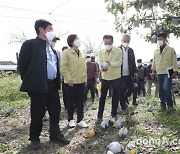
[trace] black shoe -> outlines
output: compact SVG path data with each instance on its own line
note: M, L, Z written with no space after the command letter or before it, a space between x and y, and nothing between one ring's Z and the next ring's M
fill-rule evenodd
M122 110L122 115L127 115L128 114L128 110L127 109L123 109L125 110Z
M138 103L136 102L131 103L134 105L138 105Z
M177 110L173 107L168 107L168 112L170 112L171 113L176 111Z
M97 117L96 123L101 123L103 121L102 117Z
M159 112L163 112L166 111L166 107L161 107L159 110Z
M125 104L129 105L129 101L128 98L125 98L124 100Z
M31 150L37 150L41 148L41 145L39 140L33 140L35 141L31 141L30 145L29 145Z
M54 138L50 138L50 141L53 143L59 144L68 145L70 142L71 141L67 139L62 135L60 135Z

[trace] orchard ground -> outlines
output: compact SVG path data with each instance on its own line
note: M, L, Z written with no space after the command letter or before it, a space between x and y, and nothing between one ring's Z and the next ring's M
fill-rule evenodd
M61 112L60 127L64 135L71 140L69 145L65 146L54 144L49 142L49 136L48 129L49 125L48 121L44 123L43 131L40 138L43 147L37 151L30 150L28 138L30 118L29 109L29 98L26 93L19 92L19 88L21 83L20 77L16 74L9 74L1 72L0 77L0 153L4 153L11 154L11 153L30 154L37 153L42 154L56 154L54 153L63 154L105 154L108 150L107 145L114 141L118 141L122 146L122 153L124 153L125 148L129 141L136 141L136 148L138 153L147 154L145 153L153 154L176 154L180 153L180 99L176 98L176 112L159 112L159 99L153 96L149 97L140 97L139 99L144 101L144 103L141 102L137 107L132 105L131 100L130 102L128 115L123 116L122 127L126 127L129 132L127 138L119 138L118 133L119 129L115 128L111 126L106 129L102 129L96 122L98 106L98 97L95 103L88 102L85 106L84 120L89 124L89 128L84 129L77 127L70 129L67 128L67 114L64 109L61 92L60 91L61 104L62 108ZM110 119L111 103L111 98L107 97L104 115L104 119ZM89 139L86 136L87 131L93 129L95 132L95 136ZM154 106L152 112L148 112L149 104ZM119 116L121 116L120 106L118 110Z

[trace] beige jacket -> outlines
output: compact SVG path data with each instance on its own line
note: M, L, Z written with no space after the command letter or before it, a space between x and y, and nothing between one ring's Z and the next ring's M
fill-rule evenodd
M107 80L112 80L117 79L121 77L121 73L122 57L122 50L119 48L117 48L113 46L113 47L109 54L105 49L100 50L98 54L98 57L100 69L101 69L101 66L103 62L108 61L110 62L110 65L107 71L106 72L102 72L102 79Z
M173 69L174 71L178 71L177 58L176 53L174 49L174 48L168 46L170 45L166 45L163 50L162 54L160 53L160 49L157 49L154 53L154 57L152 66L152 70L156 71L158 75L159 74L167 74L166 69L166 68L170 66L174 68Z
M79 84L83 83L87 81L87 71L86 62L84 56L80 51L79 53L79 57L78 55L73 48L70 48L64 51L63 50L62 59L61 72L64 77L64 82L67 83L68 83L68 81L72 80L74 84Z

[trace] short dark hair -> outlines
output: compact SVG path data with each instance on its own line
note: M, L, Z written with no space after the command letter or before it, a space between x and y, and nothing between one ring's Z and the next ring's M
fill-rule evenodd
M161 32L157 34L157 37L160 37L167 38L168 34L164 32Z
M91 60L95 60L95 56L91 56Z
M151 59L150 62L153 62L153 59Z
M65 45L62 49L63 52L65 50L69 48L66 46Z
M113 36L111 35L104 35L103 37L103 41L105 39L111 39L113 43Z
M137 59L137 62L140 63L142 62L142 59Z
M52 25L50 22L43 19L38 19L40 20L36 20L35 23L34 27L35 27L36 34L39 35L39 28L42 27L44 29L46 29L48 25Z
M73 34L69 35L67 39L67 42L69 46L70 47L74 46L72 44L77 37L77 35L76 34Z

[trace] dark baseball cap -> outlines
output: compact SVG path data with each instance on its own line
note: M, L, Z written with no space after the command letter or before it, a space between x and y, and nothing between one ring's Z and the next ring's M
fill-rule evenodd
M168 35L166 32L159 32L157 35L157 37L162 37L166 38Z
M60 38L56 36L55 36L53 40L60 40Z
M142 59L137 59L137 62L140 63L142 62Z

